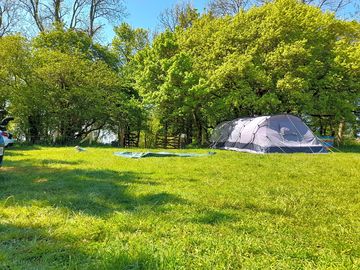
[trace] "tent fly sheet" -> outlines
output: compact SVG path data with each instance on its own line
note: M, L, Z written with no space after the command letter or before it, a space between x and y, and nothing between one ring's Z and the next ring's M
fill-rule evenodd
M214 148L231 150L258 153L295 153L299 152L306 153L327 153L326 149L318 139L301 119L292 115L277 115L273 116L264 116L252 118L241 118L223 123L217 126L214 131L211 138L212 146Z
M115 152L114 155L116 156L136 159L150 157L202 157L214 155L216 154L213 152L209 152L206 154L186 153L163 152Z

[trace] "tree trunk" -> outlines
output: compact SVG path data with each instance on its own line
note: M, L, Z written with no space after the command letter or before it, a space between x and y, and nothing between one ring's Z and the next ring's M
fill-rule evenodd
M95 33L95 25L94 27L96 13L97 3L95 0L91 0L91 2L89 14L89 28L88 33L90 37L93 37Z
M39 7L40 5L39 0L30 0L30 7L32 10L32 15L38 28L40 32L44 32L45 31L45 27L44 26L41 18L39 12Z
M58 23L61 23L61 0L54 0L54 21Z
M324 125L321 117L319 117L320 132L321 137L322 136L323 136L327 135L325 133Z
M344 136L345 126L345 121L343 120L341 120L339 124L338 129L336 141L338 146L342 143L343 143Z
M29 116L28 119L29 127L29 131L28 140L31 144L35 144L39 142L40 140L40 122L38 117L36 116Z
M125 148L125 129L123 128L119 128L118 131L118 142L119 146L123 148L124 146Z
M201 145L202 143L202 136L203 138L202 133L203 129L201 120L200 119L200 118L196 112L194 112L193 115L194 120L194 124L196 128L196 138L197 144Z
M168 123L166 120L164 128L164 142L163 146L166 150L167 146L168 136Z
M192 143L193 135L193 125L191 119L190 121L191 117L188 117L189 121L187 121L186 130L186 144L190 144Z

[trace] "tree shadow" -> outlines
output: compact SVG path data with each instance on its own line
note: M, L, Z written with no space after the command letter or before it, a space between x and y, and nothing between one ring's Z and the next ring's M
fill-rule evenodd
M22 153L20 153L16 151L10 151L7 149L5 149L5 156L26 156Z
M78 240L73 238L67 238L63 236L52 236L45 227L33 226L24 226L9 224L0 224L0 269L25 269L24 266L28 269L120 269L158 269L160 262L154 258L150 252L145 251L138 251L134 255L128 252L119 254L109 259L90 255L86 246L80 247L77 243Z
M121 254L113 257L101 268L104 269L111 270L126 269L130 270L151 269L164 269L161 265L161 261L154 258L150 252L146 252L144 251L137 254L131 255L133 254Z
M149 179L149 175L125 171L100 170L64 169L52 168L45 166L54 162L46 159L42 166L32 166L30 160L8 162L6 167L1 169L0 180L1 191L0 192L0 200L5 200L11 197L8 203L15 203L18 205L30 205L36 202L40 204L58 207L66 208L72 211L84 213L90 215L102 216L110 214L115 211L134 211L149 207L154 211L166 204L183 204L188 202L176 195L165 192L151 193L140 195L136 195L128 189L137 185L159 185L158 182ZM56 164L65 164L74 165L74 163L60 160Z
M360 144L355 145L343 146L339 148L340 152L347 153L360 153ZM336 151L334 152L339 152L337 151Z
M115 212L122 211L141 214L148 213L161 213L168 210L167 204L187 204L188 202L179 196L151 187L141 188L142 194L134 192L138 186L157 186L161 184L152 179L150 174L127 171L122 171L87 169L74 169L79 162L69 162L65 160L35 160L26 159L17 161L6 160L6 166L0 169L0 209L37 206L46 207L59 210L62 214L76 216L80 213L89 216L91 221L93 217L105 220ZM107 235L101 228L100 234L78 235L76 231L54 232L54 228L61 226L55 223L49 224L34 225L29 222L22 223L21 219L2 219L0 214L0 269L29 269L157 269L162 262L158 258L154 257L151 250L144 247L127 250L121 248L108 254L106 252L98 253L94 250L92 245L86 245L87 241L103 243ZM70 165L63 168L53 168L52 164ZM26 220L26 214L20 211L19 215Z
M83 163L83 161L67 161L63 160L49 159L44 159L46 160L41 160L41 164L46 166L47 165L56 165L54 164L61 165L78 165Z
M69 264L69 255L76 256L77 260L85 262L89 258L86 254L80 251L71 244L64 241L50 237L44 229L37 227L24 227L7 224L0 224L0 247L2 260L0 260L0 269L23 269L24 265L30 269L38 269L42 268L50 261L58 268L66 268Z
M9 151L14 150L18 150L25 151L30 150L28 151L33 150L41 150L41 146L37 145L33 145L19 144L14 144L14 145L7 149L11 150Z
M215 225L221 223L232 222L237 220L237 217L234 215L229 214L221 211L209 210L205 210L207 211L202 211L202 212L199 216L199 217L194 218L192 221L196 223L199 223L211 225Z
M45 166L52 165L79 165L83 163L83 161L72 161L53 159L45 159L36 161L32 159L21 159L21 162L17 161L13 161L5 160L7 167L15 167L13 166L20 167L33 167L37 165ZM26 156L24 154L20 154L16 153L15 154L11 153L10 155L7 152L6 156Z
M246 203L248 204L245 204L244 208L249 210L253 212L260 213L266 213L266 214L282 216L287 217L291 217L292 215L292 214L285 210L280 208L268 207L260 206L250 203Z

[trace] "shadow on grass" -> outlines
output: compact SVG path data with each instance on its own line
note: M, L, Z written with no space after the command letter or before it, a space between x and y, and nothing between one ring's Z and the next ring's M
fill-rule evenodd
M54 238L49 236L45 229L37 227L24 227L7 224L0 224L0 255L2 258L0 261L0 269L24 269L25 264L28 269L42 269L45 267L50 267L49 263L50 261L52 267L65 269L74 267L71 263L71 258L76 257L77 262L89 263L89 256L82 252L71 243L64 240Z
M0 169L0 209L12 206L28 206L37 205L63 209L70 213L82 213L96 217L104 218L116 211L140 211L144 209L152 212L163 211L162 207L169 203L174 204L186 203L186 201L176 195L165 192L151 192L151 188L142 195L137 195L132 192L137 185L152 186L159 185L159 183L150 179L148 174L142 174L126 171L76 169L76 165L82 163L63 160L48 159L40 160L33 160L25 159L18 161L6 160L5 167ZM156 269L160 264L159 260L153 257L151 252L139 250L112 254L97 253L91 245L82 244L88 241L99 242L104 241L105 234L100 230L100 236L90 234L80 236L57 233L51 225L45 223L40 226L26 223L27 225L13 224L16 220L7 219L2 220L0 214L0 269ZM53 164L60 165L66 165L65 168L52 168ZM24 215L20 211L18 215ZM94 237L100 237L97 241Z
M7 148L5 151L5 156L26 156L22 153L20 153L16 151L9 151Z
M267 207L259 206L251 203L247 203L244 208L249 210L253 212L260 213L266 213L266 214L282 216L287 217L291 217L292 215L288 212L284 210L279 208Z
M360 153L360 144L357 145L345 146L340 147L339 149L341 152L348 153ZM337 152L339 151L334 151Z
M135 211L144 208L150 208L155 212L157 208L169 203L174 204L182 204L187 202L184 199L172 194L164 192L139 195L134 195L128 188L137 185L146 185L151 186L158 185L157 182L149 180L147 174L141 174L127 171L121 172L106 170L60 169L47 167L46 165L55 163L57 164L76 165L77 163L59 160L43 160L42 166L32 165L30 160L17 161L7 162L0 175L0 200L5 200L11 197L8 203L14 203L20 205L30 205L34 203L56 207L62 207L77 212L82 212L89 215L102 216L110 214L114 211Z
M207 211L202 211L202 214L199 215L199 217L193 219L192 221L196 223L206 224L211 225L215 225L221 223L232 222L237 220L237 217L233 215L228 214L220 211L210 210L205 210Z
M151 253L149 252L144 252L146 251L133 255L131 254L123 254L115 256L111 256L113 257L103 265L102 269L112 270L125 269L133 270L138 269L163 269L163 267L161 267L161 262L153 257Z
M44 169L48 169L47 166L56 165L79 165L85 162L83 161L73 161L54 159L41 159L43 160L29 159L24 158L19 161L13 161L5 160L4 163L4 168L15 168L19 169L18 172L21 171L21 168L26 168L35 170L41 168L39 167L44 167Z
M40 150L41 148L41 146L35 145L18 144L17 144L14 144L14 145L6 149L9 151L16 150L26 151L29 150Z
M111 258L107 258L105 253L101 258L99 255L90 255L86 246L80 249L76 239L59 236L52 236L45 227L29 226L25 227L11 224L0 224L0 269L157 269L159 266L159 261L154 258L150 252L146 251L138 251L135 254L125 253L115 256L111 255Z
M46 159L41 161L42 165L52 165L56 164L61 165L78 165L84 163L80 161L70 161L60 160L50 159Z

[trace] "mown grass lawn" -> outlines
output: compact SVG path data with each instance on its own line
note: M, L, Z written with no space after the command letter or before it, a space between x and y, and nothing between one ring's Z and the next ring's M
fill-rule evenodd
M299 154L287 155L280 154L264 155L219 151L214 156L190 158L149 158L138 160L131 160L113 156L114 148L90 148L85 152L78 153L72 148L50 148L37 147L9 150L0 173L0 269L248 269L360 269L360 158L359 149L353 148L349 152L324 155ZM193 152L203 153L207 150L187 150Z

